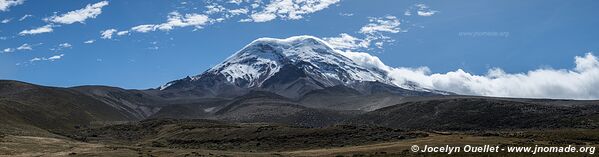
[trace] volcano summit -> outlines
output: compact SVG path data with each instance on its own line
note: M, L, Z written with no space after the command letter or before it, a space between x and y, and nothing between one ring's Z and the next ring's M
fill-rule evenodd
M199 75L170 82L160 87L160 94L165 97L179 96L208 97L233 97L246 94L250 91L269 91L290 98L297 99L312 91L337 86L343 86L357 91L363 94L369 94L375 92L373 86L384 87L385 91L402 95L411 96L436 94L423 91L412 91L401 88L393 83L392 79L388 77L385 70L374 67L367 67L361 66L332 48L323 40L310 36L296 36L285 39L261 38L254 41L216 66Z

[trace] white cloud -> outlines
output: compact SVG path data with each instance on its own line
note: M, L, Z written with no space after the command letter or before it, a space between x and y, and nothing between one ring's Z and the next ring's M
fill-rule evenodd
M256 3L251 4L251 7L254 9L260 7L260 5L261 1L256 1Z
M263 8L263 10L254 13L249 16L255 22L265 22L273 20L278 17L284 19L288 19L295 20L303 18L304 15L316 12L327 8L331 5L339 2L341 0L273 0Z
M369 43L374 42L374 45L378 48L382 50L384 43L394 42L395 40L388 36L389 33L393 34L403 32L400 28L401 22L397 17L393 16L387 16L383 17L369 17L369 23L362 27L359 32L367 37L363 39Z
M176 12L171 12L168 16L167 22L160 24L148 24L136 26L130 29L133 31L139 32L143 33L157 30L168 31L169 31L177 27L184 27L193 26L198 29L203 28L203 26L208 24L212 21L211 20L207 15L199 14L189 14L181 15L180 13Z
M244 1L242 0L231 0L227 3L233 3L238 5L242 3Z
M49 57L48 60L52 61L60 59L65 55L63 54L59 54L61 55L57 55Z
M208 23L210 19L209 18L208 16L200 14L188 14L182 15L177 12L171 12L168 17L168 18L167 22L159 25L157 25L157 28L161 30L168 31L172 30L175 27L181 27L194 26L198 28L200 28L204 25Z
M30 62L43 61L53 61L57 60L62 59L63 56L64 58L64 54L59 54L61 55L55 55L47 58L45 57L37 57L29 60Z
M421 3L417 4L414 4L415 8L416 6L418 10L422 10L430 8L425 4Z
M30 45L26 43L24 44L23 44L15 49L19 50L33 50L31 45Z
M0 22L1 23L5 24L10 22L12 19L5 19L1 21Z
M410 10L405 10L404 15L407 16L411 16L412 14Z
M205 5L206 10L204 12L205 14L213 16L218 16L220 17L216 17L214 21L219 22L223 21L230 18L241 15L246 15L251 11L246 7L231 9L227 8L217 2L210 1L206 1L206 7ZM227 2L227 3L231 3L240 4L244 2L245 1L240 0L240 1L231 2Z
M237 22L251 22L254 20L250 19L242 19Z
M71 11L67 13L57 16L55 15L45 19L47 21L64 24L71 24L76 22L83 23L89 18L95 18L100 14L102 13L102 7L106 6L110 3L107 1L103 1L93 4L89 4L84 8L77 10Z
M215 23L217 22L221 22L225 20L225 18L219 18L215 19L210 20ZM197 30L196 28L194 31Z
M69 48L73 46L72 45L68 43L61 43L63 44L59 44L59 47L65 48Z
M596 56L588 52L585 56L575 56L575 62L576 66L572 69L552 69L544 68L533 70L523 73L507 73L498 68L490 69L486 75L479 75L468 73L461 69L445 73L431 73L428 67L411 68L401 67L396 68L385 65L378 57L365 53L344 51L346 52L338 51L343 55L366 67L372 67L381 69L387 72L390 77L394 79L395 84L408 88L407 84L416 84L424 88L454 92L459 94L506 97L542 98L565 99L599 99L599 62Z
M204 12L204 13L209 14L211 14L223 12L227 10L226 8L225 8L221 5L214 3L212 4L210 4L205 6L207 10L205 11Z
M349 17L355 15L352 13L339 13L340 16L345 16Z
M2 52L4 53L8 53L13 52L16 50L12 48L6 48L5 49L4 48Z
M420 16L431 16L438 12L439 11L417 11L417 14Z
M370 23L364 26L360 29L360 33L367 34L375 34L383 32L393 33L397 33L401 30L400 29L399 27L401 23L397 17L393 16L387 16L383 18L379 17L372 17L368 20L372 23Z
M342 33L339 37L332 37L324 38L330 45L336 49L345 51L350 50L356 50L369 48L372 45L376 46L377 48L382 49L385 43L393 42L396 41L387 35L392 34L403 32L407 32L400 28L401 22L397 17L393 16L387 16L383 17L369 17L369 23L365 25L360 29L359 33L365 37L361 38L352 36L346 33Z
M339 37L334 37L324 38L325 41L331 46L336 49L341 50L353 50L361 48L368 48L370 44L369 41L357 38L345 33L341 33Z
M144 33L151 31L155 30L154 29L154 26L156 25L145 24L147 25L142 25L136 26L130 29L133 31Z
M43 58L36 57L31 59L30 58L30 62L41 61L42 59Z
M104 39L111 39L113 34L118 31L115 29L108 29L100 32L101 34L101 38Z
M337 49L346 51L349 50L356 50L364 48L368 48L371 45L380 49L383 49L384 45L396 41L389 35L403 32L407 32L408 29L403 29L400 27L402 24L401 20L395 16L389 15L382 17L369 17L369 23L360 28L359 33L365 37L361 38L354 37L346 33L340 34L340 37L335 37L325 38L331 45ZM416 11L420 16L431 16L439 11L431 10L426 4L416 4L405 10L404 15L407 16L412 16L412 11ZM247 22L247 20L242 20L242 22ZM344 15L340 13L340 15Z
M233 15L237 15L246 14L250 11L249 10L244 8L241 8L237 9L229 10L229 13Z
M95 42L95 40L91 39L93 40L89 40L83 42L86 44L91 44Z
M32 15L28 14L27 14L23 16L18 20L21 21L22 21L30 17L32 17Z
M416 11L419 16L431 16L437 13L439 11L433 10L431 10L427 5L423 4L416 4L413 6L417 7L417 11Z
M277 16L275 14L267 13L255 13L251 15L251 20L255 22L265 22L270 21L276 19Z
M162 31L169 31L181 27L195 27L195 30L204 28L204 26L220 22L243 15L244 17L236 19L240 22L264 22L273 20L278 18L295 20L300 19L307 15L327 8L331 5L338 3L341 0L273 0L265 3L260 0L228 0L222 1L204 1L205 5L205 9L202 14L182 14L176 11L170 13L167 18L167 22L156 24L144 24L135 26L128 30L131 32L136 32L145 33L159 30ZM229 6L234 6L233 4L241 5L234 8L226 8Z
M25 0L0 0L0 12L8 11L9 8L15 6L23 4Z
M29 30L24 30L19 33L19 35L23 36L26 35L34 35L44 33L52 32L53 30L53 25L47 24L49 25L47 25L37 28Z
M1 51L0 52L3 53L7 53L14 52L18 50L19 51L29 50L33 50L33 46L41 45L42 43L37 44L33 45L32 45L25 43L20 46L16 48L6 48Z
M129 31L120 31L116 33L118 36L126 35L129 34Z

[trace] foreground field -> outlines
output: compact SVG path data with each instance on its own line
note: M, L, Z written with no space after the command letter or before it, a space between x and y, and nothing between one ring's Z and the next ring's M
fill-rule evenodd
M407 155L413 153L408 151L411 145L415 144L420 145L435 143L436 144L492 144L487 141L499 141L503 144L514 143L521 141L517 139L497 137L479 137L464 135L435 135L426 137L395 142L389 142L357 146L341 147L321 149L315 149L291 151L263 152L239 152L197 149L174 149L154 147L132 146L109 144L95 144L75 141L67 139L41 137L21 136L9 136L2 139L0 143L0 154L8 156L65 156L69 155L80 156L174 156L200 156L204 155L209 156L338 156L342 155L347 156L365 155L369 156L374 155L394 155L402 154ZM492 143L496 145L501 143Z
M439 146L450 145L460 146L467 145L523 145L527 146L540 145L555 145L555 141L560 141L567 140L584 145L590 145L597 146L597 142L594 138L599 134L597 130L578 130L571 136L560 138L573 130L555 130L546 132L530 131L518 133L529 138L517 137L511 137L512 135L501 133L495 134L477 135L458 133L428 133L429 136L395 141L361 145L338 147L325 147L318 149L306 149L275 151L232 151L201 149L172 148L164 147L154 147L137 144L114 144L77 141L65 138L21 136L6 135L0 139L0 156L447 156L447 153L415 153L409 150L413 144L418 146L431 145ZM533 155L529 153L457 153L458 156L531 156ZM541 153L534 156L593 156L585 153ZM590 137L585 140L581 137Z

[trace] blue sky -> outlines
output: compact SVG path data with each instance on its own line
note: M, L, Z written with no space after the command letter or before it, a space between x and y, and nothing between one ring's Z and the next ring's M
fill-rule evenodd
M367 52L391 67L427 67L431 74L438 73L443 74L461 69L468 74L486 76L490 69L497 67L508 73L527 73L536 69L573 69L576 65L573 57L599 51L599 9L599 2L590 0L562 1L531 0L527 1L510 0L498 1L485 0L477 1L458 1L332 0L310 3L297 3L309 10L295 10L290 13L268 12L268 7L279 1L264 0L260 3L242 0L237 4L231 0L216 1L153 0L141 1L78 1L56 0L51 1L15 0L0 0L0 79L17 80L50 86L105 85L139 89L155 88L169 81L192 75L197 75L223 60L256 38L263 37L284 38L297 35L311 35L329 40L339 38L343 34L353 37L357 41L369 44L344 49L350 51ZM23 32L45 26L52 28L53 32L39 33ZM115 29L110 38L103 36L101 31ZM149 25L150 30L141 31L132 28L142 25ZM226 9L209 12L208 6L221 6ZM169 19L182 19L183 23L167 23ZM77 15L68 13L76 10L87 11ZM236 9L247 9L245 13L232 13ZM375 29L371 31L364 30L368 25Z

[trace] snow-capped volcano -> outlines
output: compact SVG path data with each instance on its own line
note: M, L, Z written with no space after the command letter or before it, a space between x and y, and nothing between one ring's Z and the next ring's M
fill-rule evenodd
M359 66L348 58L338 53L329 46L323 41L315 37L309 36L296 36L285 39L261 38L254 41L232 56L227 59L222 63L214 67L207 72L212 73L219 73L225 76L228 81L244 87L249 87L262 86L263 83L280 71L283 66L288 65L297 65L310 76L314 78L318 78L327 86L331 86L341 84L348 84L360 81L377 81L387 83L391 83L382 72L368 69Z
M250 90L264 90L274 92L284 96L297 97L310 91L340 85L356 88L364 87L363 82L374 82L397 88L387 76L384 70L371 67L369 68L358 65L332 48L325 42L318 38L310 36L296 36L285 39L263 38L255 40L222 62L202 74L171 82L161 87L161 90L189 91L185 93L202 96L218 96L243 94Z

